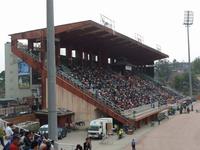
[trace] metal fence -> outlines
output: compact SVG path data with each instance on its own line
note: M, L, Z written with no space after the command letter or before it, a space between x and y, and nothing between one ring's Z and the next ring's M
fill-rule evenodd
M32 110L29 105L18 105L20 106L15 106L3 108L0 108L0 116L5 117L7 117L11 115L18 115L22 114L31 113L32 111Z

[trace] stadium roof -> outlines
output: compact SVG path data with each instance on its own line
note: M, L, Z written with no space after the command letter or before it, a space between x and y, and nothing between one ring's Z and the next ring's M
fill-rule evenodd
M128 61L134 64L151 64L155 60L166 58L169 56L157 50L135 40L111 29L95 22L90 20L79 22L74 23L55 26L55 35L57 40L58 38L61 44L61 47L67 44L70 45L75 45L77 46L72 48L77 48L88 49L95 53L99 54L99 52L104 53L109 57L117 57L115 58L122 57L127 58L127 62ZM40 40L42 36L46 37L46 29L45 28L24 32L9 35L14 39L31 39L36 41Z

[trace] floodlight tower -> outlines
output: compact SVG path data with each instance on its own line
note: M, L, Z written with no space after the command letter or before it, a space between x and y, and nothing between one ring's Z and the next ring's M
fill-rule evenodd
M185 11L184 14L184 25L186 26L187 30L188 47L188 62L189 68L188 66L189 78L189 92L191 98L192 96L192 84L191 69L190 54L190 45L189 32L189 28L193 23L193 17L194 19L193 11Z

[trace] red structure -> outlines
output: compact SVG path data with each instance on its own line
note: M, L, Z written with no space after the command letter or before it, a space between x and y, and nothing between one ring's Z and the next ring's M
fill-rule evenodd
M89 20L86 21L62 25L55 27L55 38L56 60L56 66L59 67L61 63L72 64L88 64L95 63L101 66L107 66L109 60L111 64L120 59L121 58L126 58L126 61L136 66L143 68L146 73L153 77L154 75L154 61L168 57L167 55L160 52L137 41L117 32L113 33L112 29L108 28L97 23ZM46 94L46 80L47 76L46 65L45 67L47 53L46 44L46 29L39 29L30 31L13 34L11 34L12 46L12 52L31 66L35 70L41 75L42 107L46 109L46 103L47 99ZM126 118L118 113L113 109L97 100L88 92L83 90L72 82L66 78L61 74L57 73L56 81L59 86L79 97L88 103L94 106L102 112L124 124L133 124L134 120ZM27 46L20 46L20 40L27 40ZM65 56L60 55L61 50L65 52ZM144 67L148 65L152 67ZM74 58L73 55L77 55Z

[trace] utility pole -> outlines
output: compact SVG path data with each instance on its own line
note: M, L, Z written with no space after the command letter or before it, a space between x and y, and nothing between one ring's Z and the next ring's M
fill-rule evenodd
M54 21L54 13L53 0L48 0L46 1L47 7L47 68L48 86L48 135L51 140L57 141L57 118L56 101L56 73L55 54L55 40Z

